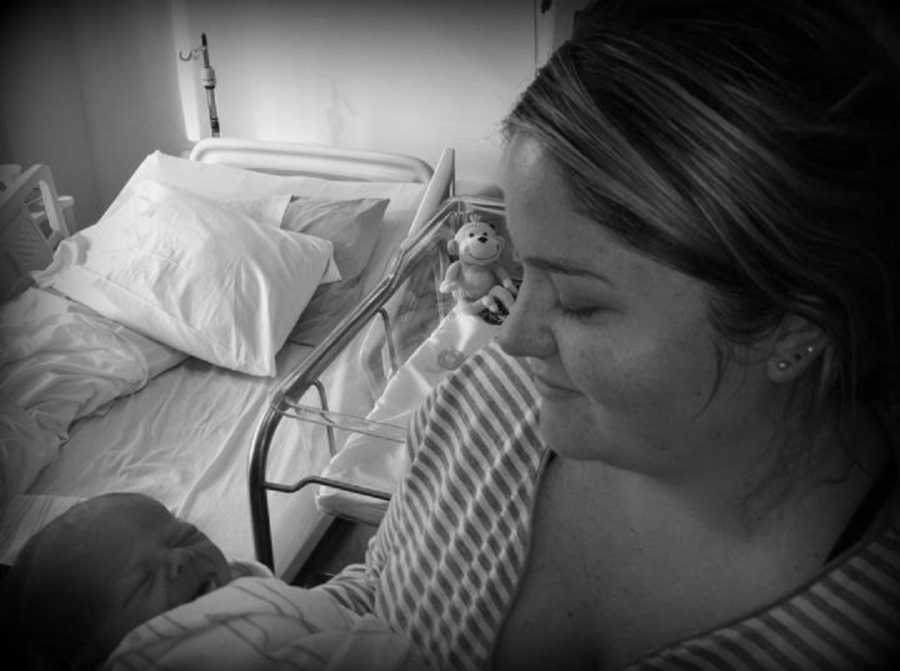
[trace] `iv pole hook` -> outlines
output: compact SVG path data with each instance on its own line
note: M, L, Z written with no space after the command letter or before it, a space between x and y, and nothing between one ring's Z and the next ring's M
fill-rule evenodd
M201 81L206 91L212 137L219 137L220 131L214 90L216 83L215 73L213 69L210 65L207 38L205 33L201 33L201 46L195 48L191 50L186 54L180 50L178 54L181 61L189 61L197 58L202 55L203 61L203 68L201 76Z

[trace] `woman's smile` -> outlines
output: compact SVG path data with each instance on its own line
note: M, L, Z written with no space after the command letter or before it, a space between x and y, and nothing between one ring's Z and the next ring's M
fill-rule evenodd
M578 392L570 387L536 372L532 368L532 379L538 392L542 398L550 400L569 398L578 394Z

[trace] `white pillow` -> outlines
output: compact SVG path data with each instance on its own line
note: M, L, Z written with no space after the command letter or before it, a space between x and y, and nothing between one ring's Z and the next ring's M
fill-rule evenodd
M280 194L285 194L324 199L384 198L390 201L385 214L385 221L397 217L408 226L424 192L425 185L420 183L340 181L313 177L276 175L220 164L209 164L172 156L157 151L148 155L135 171L123 191L132 185L148 179L158 181L220 202L235 198L256 198Z
M332 243L317 237L283 231L268 223L257 223L240 208L216 202L150 179L130 185L98 222L60 243L50 267L34 275L39 286L51 287L106 316L152 338L212 364L255 375L275 375L275 357L319 283L341 279L332 259Z
M318 199L346 200L360 198L381 198L389 200L372 257L366 266L363 294L370 292L380 279L399 243L405 236L425 190L425 184L398 182L367 182L331 180L314 177L274 175L221 164L205 163L168 155L157 151L148 155L136 170L117 199L125 196L128 186L149 179L165 183L219 202L237 197L244 198L255 198L280 194L286 194Z
M335 262L344 280L350 280L358 276L364 269L374 250L379 230L389 200L372 198L343 200L315 199L297 196L287 205L281 224L283 229L323 238L332 242Z

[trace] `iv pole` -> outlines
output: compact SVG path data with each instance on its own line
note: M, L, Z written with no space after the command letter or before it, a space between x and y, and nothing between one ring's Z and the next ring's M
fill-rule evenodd
M203 61L203 67L201 75L201 82L206 92L208 110L212 137L220 137L220 130L215 97L215 90L216 82L215 73L213 69L210 65L208 45L206 34L202 32L201 37L201 46L193 49L186 55L179 51L179 58L184 61L189 61L202 55Z

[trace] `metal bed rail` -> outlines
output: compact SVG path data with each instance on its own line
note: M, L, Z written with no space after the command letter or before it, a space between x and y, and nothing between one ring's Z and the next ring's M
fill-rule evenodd
M293 483L269 482L266 477L266 466L276 429L284 418L310 422L325 426L331 457L336 451L334 429L348 430L398 442L405 441L405 428L371 421L356 416L333 412L329 409L326 391L319 378L342 351L377 314L384 324L392 374L400 365L393 340L391 316L385 306L429 255L443 262L443 269L449 263L445 243L462 220L472 212L503 214L503 201L487 198L456 196L446 200L429 220L405 239L389 265L389 270L368 296L337 325L334 329L277 387L268 406L257 427L249 459L249 493L254 546L257 559L274 570L273 543L268 502L268 492L294 493L312 483L389 501L390 493L315 475L307 476ZM300 400L311 388L316 390L320 404L318 408L302 404ZM441 278L435 277L435 293Z

